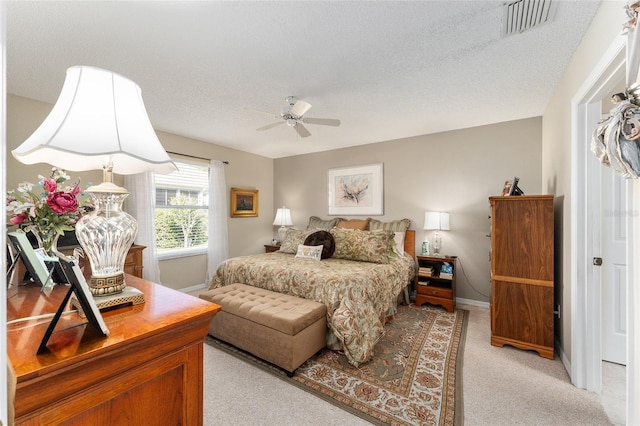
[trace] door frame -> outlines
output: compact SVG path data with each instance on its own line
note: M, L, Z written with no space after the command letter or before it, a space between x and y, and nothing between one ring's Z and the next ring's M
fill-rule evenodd
M613 90L616 83L625 78L626 52L626 36L620 35L613 42L572 100L572 173L571 193L574 200L571 204L571 360L570 376L574 386L600 394L602 389L600 278L593 268L592 259L600 253L600 225L601 221L600 196L600 163L590 151L591 135L601 115L603 98ZM634 309L633 281L637 281L638 268L631 262L626 265L628 269L627 280L627 367L626 371L627 401L635 401L640 395L640 384L630 379L635 375L636 341L633 318L638 315ZM630 213L627 217L628 233L627 256L633 255L634 244L637 248L640 242L636 241L637 230L633 228L634 217ZM626 414L627 424L634 424L640 419L633 409L633 404L627 403ZM637 205L632 187L638 183L627 180L628 207Z

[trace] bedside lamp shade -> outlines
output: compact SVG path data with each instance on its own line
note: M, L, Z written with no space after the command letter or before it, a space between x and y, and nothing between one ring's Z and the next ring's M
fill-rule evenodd
M432 243L432 246L435 254L438 255L442 245L441 235L440 237L439 231L444 230L450 230L449 213L447 212L443 212L427 211L425 214L424 230L433 230L435 231Z
M450 230L449 225L449 213L444 212L427 211L425 214L425 223L424 230Z
M290 209L288 209L283 206L282 208L278 208L275 219L273 223L274 226L280 225L278 232L280 243L284 240L287 230L286 226L292 226L293 224L291 216Z
M24 164L47 163L67 170L80 171L103 169L104 182L88 189L96 208L93 212L82 217L76 225L76 235L90 262L92 270L90 289L95 296L103 296L121 293L126 287L124 279L124 262L127 252L137 233L137 221L121 209L122 203L128 194L126 189L113 184L112 174L134 174L149 171L160 173L169 173L177 169L162 146L151 124L144 106L139 86L131 80L107 70L86 66L74 66L69 68L58 100L45 120L28 139L11 152L16 159Z

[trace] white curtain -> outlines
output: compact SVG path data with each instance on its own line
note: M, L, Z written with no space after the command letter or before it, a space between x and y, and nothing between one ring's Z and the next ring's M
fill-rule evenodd
M138 233L134 243L147 247L143 252L143 278L156 283L161 283L159 266L156 247L155 224L155 217L154 213L155 205L155 189L154 176L152 172L147 172L138 174L125 176L125 187L130 193L125 202L125 211L133 216L138 221Z
M223 162L216 160L211 160L210 166L209 183L209 203L208 226L209 231L208 240L207 274L205 284L209 284L215 273L220 263L228 258L228 242L227 219L228 206L227 203L227 190Z

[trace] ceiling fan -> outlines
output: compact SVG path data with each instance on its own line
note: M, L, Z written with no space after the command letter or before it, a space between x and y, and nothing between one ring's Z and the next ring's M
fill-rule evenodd
M309 124L333 126L335 127L341 124L340 120L336 119L322 118L313 118L304 116L310 109L312 105L304 101L298 99L294 96L289 96L285 98L285 104L280 114L276 114L255 109L250 108L255 111L268 114L276 118L281 119L281 121L257 128L256 131L264 131L273 128L282 124L286 124L294 129L300 137L307 137L311 135L307 128L302 123Z

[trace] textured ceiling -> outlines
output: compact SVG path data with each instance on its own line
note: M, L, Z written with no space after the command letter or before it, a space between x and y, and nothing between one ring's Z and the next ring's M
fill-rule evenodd
M558 1L554 21L517 35L502 37L503 1L341 2L77 2L7 2L7 92L54 104L70 65L91 65L112 70L134 80L140 87L153 126L161 130L273 158L302 154L541 115L589 24L600 1ZM280 112L285 96L294 95L314 105L306 116L341 119L341 127L306 125L313 136L300 139L293 129L283 125L261 132L254 130L276 120L246 108Z

